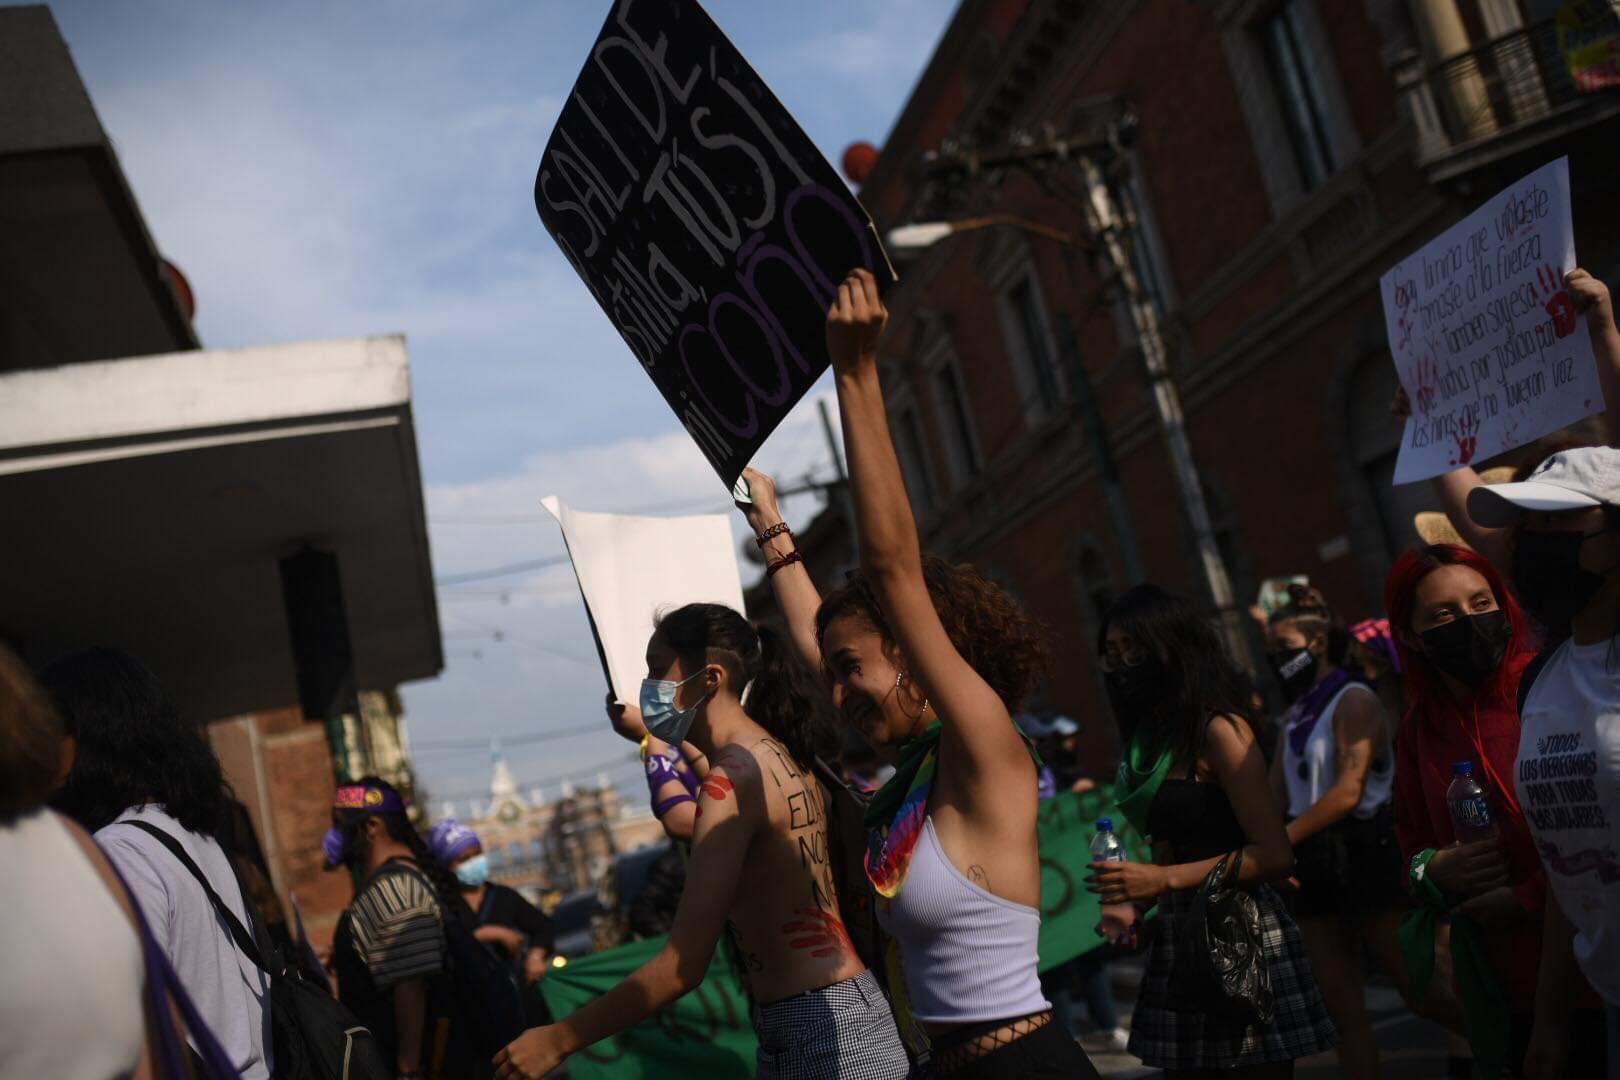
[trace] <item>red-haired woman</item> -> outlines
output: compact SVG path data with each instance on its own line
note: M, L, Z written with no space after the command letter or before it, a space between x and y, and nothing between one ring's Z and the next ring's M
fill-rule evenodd
M1439 544L1408 551L1396 562L1386 584L1385 601L1400 656L1410 710L1397 738L1395 795L1397 834L1416 891L1434 910L1451 912L1455 979L1476 1058L1500 1075L1519 1075L1534 1024L1548 1019L1535 1015L1546 879L1513 785L1513 770L1519 747L1518 685L1538 646L1530 623L1492 562L1467 547ZM1455 765L1467 762L1489 802L1497 838L1457 844L1446 797ZM1585 987L1575 1017L1547 1029L1574 1033L1568 1049L1568 1076L1604 1076L1603 1020L1590 989ZM1402 930L1408 965L1422 983L1434 960L1418 921Z

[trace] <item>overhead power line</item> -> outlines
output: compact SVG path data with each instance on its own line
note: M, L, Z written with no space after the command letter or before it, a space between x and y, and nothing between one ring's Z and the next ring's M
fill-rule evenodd
M430 739L411 739L411 747L413 751L487 748L495 746L503 747L541 743L554 739L568 738L588 734L611 733L605 717L602 721L558 730L510 735L472 736L460 738Z

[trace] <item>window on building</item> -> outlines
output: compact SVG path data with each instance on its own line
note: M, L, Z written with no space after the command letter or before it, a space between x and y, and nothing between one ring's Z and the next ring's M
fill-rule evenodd
M898 415L896 422L897 449L905 482L914 507L922 514L931 514L935 508L937 497L927 463L925 443L915 410L906 410Z
M1263 41L1274 87L1285 122L1302 186L1308 190L1320 186L1337 168L1330 129L1324 73L1305 28L1303 12L1298 0L1284 0L1257 28Z
M1009 338L1015 364L1023 377L1027 408L1037 416L1052 415L1057 409L1061 401L1060 384L1045 311L1033 275L1024 272L1004 293L1004 314L1009 323Z
M980 463L968 406L954 365L947 361L934 374L933 379L938 401L938 415L945 430L948 455L953 481L957 484L963 483L979 471Z

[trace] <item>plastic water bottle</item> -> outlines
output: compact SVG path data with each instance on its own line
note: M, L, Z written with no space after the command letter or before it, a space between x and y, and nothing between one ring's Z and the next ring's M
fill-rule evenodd
M1497 835L1488 800L1479 784L1473 778L1473 765L1469 760L1452 764L1453 779L1447 789L1446 798L1456 840L1461 843L1495 839Z
M1115 861L1127 861L1127 855L1123 846L1113 831L1113 820L1105 816L1096 821L1096 834L1091 842L1090 849L1092 861L1110 862Z
M1128 856L1123 845L1113 831L1113 820L1104 816L1096 821L1096 833L1090 845L1091 860L1095 862L1128 862ZM1125 927L1133 927L1137 920L1137 912L1133 904L1127 902L1123 904L1102 904L1100 911L1105 922L1111 920ZM1109 935L1109 940L1114 943L1119 942L1119 935Z

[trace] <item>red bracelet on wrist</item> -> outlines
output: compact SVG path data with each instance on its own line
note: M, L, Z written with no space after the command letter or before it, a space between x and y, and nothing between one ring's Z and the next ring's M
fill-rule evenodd
M802 554L796 549L767 566L766 574L768 579L787 566L794 563L802 563Z

